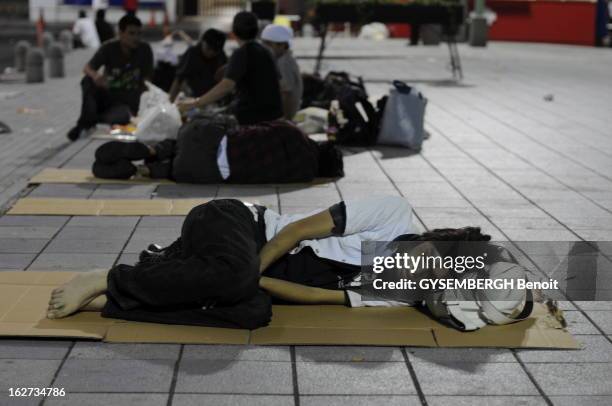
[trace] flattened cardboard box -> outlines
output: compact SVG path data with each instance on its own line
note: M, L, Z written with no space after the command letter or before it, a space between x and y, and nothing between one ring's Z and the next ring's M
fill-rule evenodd
M153 179L145 177L136 176L127 180L115 179L105 179L95 177L91 171L86 169L50 168L46 168L30 179L29 184L35 184L58 183L79 184L83 183L102 184L121 184L125 185L150 184L176 184L176 182L166 179ZM335 181L331 178L315 178L312 182L277 184L265 184L268 186L290 186L294 185L315 186L326 184ZM257 186L255 183L248 186Z
M171 216L186 216L192 208L206 202L211 199L155 199L151 200L143 199L92 199L48 198L29 198L25 197L16 201L12 208L5 214L10 215L71 215L94 216L129 216L133 215L152 216L158 215Z
M360 345L446 347L556 348L577 349L579 345L569 333L561 328L556 320L548 315L543 306L538 305L535 313L529 319L512 325L500 326L488 326L475 332L464 333L445 327L413 308L398 307L392 308L360 308L352 309L341 306L274 306L272 320L269 326L251 331L246 330L144 323L102 318L98 312L81 312L65 319L49 320L45 318L48 299L52 290L70 279L75 272L6 271L0 273L0 336L77 338L102 340L106 342L210 344L248 344L271 345L285 344L306 345Z

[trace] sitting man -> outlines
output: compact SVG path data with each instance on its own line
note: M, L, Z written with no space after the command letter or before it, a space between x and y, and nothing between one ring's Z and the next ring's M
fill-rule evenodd
M293 37L293 33L291 29L280 25L271 24L266 26L261 35L262 42L270 48L277 59L277 63L281 76L280 81L280 85L283 107L283 112L286 119L291 120L300 108L303 90L302 78L299 67L290 50L290 42Z
M274 58L269 50L255 40L258 32L258 21L256 16L249 12L239 12L233 19L233 31L240 46L230 57L225 73L225 77L212 89L198 98L185 100L178 103L178 108L184 114L195 108L200 108L218 101L235 90L237 91L235 103L232 112L241 125L249 125L267 121L277 120L283 117L282 105L279 84L279 74Z
M234 127L207 119L192 121L182 127L176 140L165 140L152 147L139 142L125 143L113 140L96 149L96 160L92 169L95 176L101 178L127 179L137 173L154 178L169 178L178 182L193 183L263 183L308 182L318 176L325 177L342 176L342 157L340 152L330 144L318 144L310 139L292 123L285 121L272 121L250 126ZM130 162L145 159L145 166L138 168Z
M136 115L138 110L141 94L145 89L144 81L152 76L153 68L153 54L150 46L146 43L140 41L142 23L137 17L126 15L119 20L119 37L115 40L110 40L101 46L84 68L85 76L81 82L82 94L82 104L80 116L75 127L70 130L67 135L70 140L75 141L90 128L101 122L112 124L127 124L130 120L131 114ZM104 66L103 73L98 72Z
M170 101L174 102L183 85L186 84L189 89L190 95L203 95L213 88L218 81L217 76L220 68L227 63L227 57L223 49L226 41L226 35L222 32L215 29L210 29L203 33L200 42L192 46L181 56L174 80L170 89L169 94Z

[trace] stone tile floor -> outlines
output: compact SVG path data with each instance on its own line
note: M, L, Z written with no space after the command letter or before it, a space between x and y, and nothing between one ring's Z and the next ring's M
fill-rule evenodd
M425 124L430 136L420 154L386 147L344 149L346 177L334 183L310 188L282 187L165 185L156 187L144 186L46 185L27 189L27 179L43 167L85 168L91 166L94 149L101 143L88 138L69 145L63 136L77 118L79 103L78 72L89 54L81 50L67 56L67 78L34 85L0 84L1 118L14 129L13 134L2 135L3 147L0 156L0 204L7 206L16 195L98 198L234 197L257 201L286 214L326 206L339 200L382 194L402 195L411 203L422 228L478 225L499 241L612 240L612 120L610 113L612 86L612 54L604 49L535 44L491 43L485 50L459 45L466 77L462 84L451 83L445 47L408 48L403 41L374 42L336 38L331 43L322 70L345 70L364 77L371 96L378 97L387 91L390 78L414 81L429 99ZM608 405L612 403L612 302L565 302L569 328L585 348L579 351L357 347L260 347L105 344L81 341L0 339L0 405L267 405L498 405ZM0 270L87 270L132 261L149 242L170 243L180 230L181 217L4 216L0 218ZM8 398L8 388L13 387L65 387L66 398ZM318 42L301 38L293 47L304 71L311 70ZM39 110L25 114L17 113L20 106Z

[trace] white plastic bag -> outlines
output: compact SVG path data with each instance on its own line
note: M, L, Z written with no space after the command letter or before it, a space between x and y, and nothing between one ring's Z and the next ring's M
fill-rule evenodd
M325 132L327 127L327 122L328 110L316 107L308 107L297 112L294 121L301 130L307 134L313 134Z
M392 88L384 110L382 123L377 141L378 144L394 145L401 146L415 150L420 150L424 136L424 124L425 108L428 100L417 90L408 86L402 82L394 81L395 88Z
M139 120L135 134L138 140L145 141L158 141L168 138L175 139L182 123L180 113L176 105L170 103L167 93L150 82L146 82L148 90L141 95L139 110L138 114Z

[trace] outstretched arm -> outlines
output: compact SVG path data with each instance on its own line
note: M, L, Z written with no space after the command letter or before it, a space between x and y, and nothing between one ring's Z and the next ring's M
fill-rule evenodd
M276 236L266 243L260 252L260 274L270 265L297 245L300 241L309 239L322 238L331 235L334 224L332 217L328 209L321 212L289 224L282 229Z
M270 277L260 277L260 287L268 292L271 296L294 303L307 304L326 304L343 305L345 301L344 292L340 290L333 290L311 287Z

